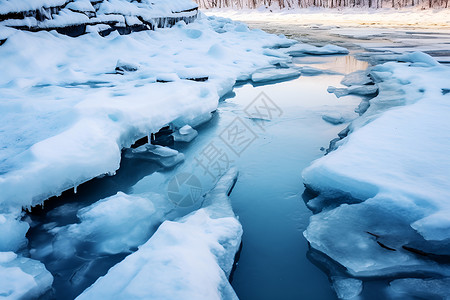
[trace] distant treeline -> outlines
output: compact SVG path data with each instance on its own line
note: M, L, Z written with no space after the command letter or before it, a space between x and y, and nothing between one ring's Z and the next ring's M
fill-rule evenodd
M226 7L242 9L243 8L256 8L262 6L270 7L272 6L276 6L280 8L296 8L319 7L331 8L350 7L390 8L414 7L427 8L448 8L448 4L449 0L194 0L203 8L222 8Z

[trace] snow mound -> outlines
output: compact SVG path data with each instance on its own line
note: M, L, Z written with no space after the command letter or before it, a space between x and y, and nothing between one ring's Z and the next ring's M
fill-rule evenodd
M0 251L16 251L27 244L25 236L29 228L29 224L25 222L21 221L13 214L0 214Z
M178 132L173 133L174 139L175 141L184 142L190 142L197 137L198 133L198 132L189 125L185 125L177 131Z
M365 113L349 125L350 134L335 144L337 149L312 163L303 173L303 179L306 186L320 194L319 200L313 201L319 213L311 217L310 224L304 234L313 248L322 252L345 267L352 276L389 276L408 273L413 274L437 273L447 278L450 274L449 266L441 263L450 253L450 202L447 197L450 186L450 160L448 154L450 147L450 131L447 117L450 112L450 96L441 91L448 86L449 68L435 63L425 54L413 53L408 55L408 63L389 62L370 69L368 74L378 83L379 95L369 101L370 105ZM360 85L362 77L360 73L351 80Z
M234 170L230 170L219 181L214 189L205 196L204 207L176 221L165 221L151 238L134 253L109 270L105 276L100 278L90 287L81 294L77 299L168 299L238 299L228 280L233 264L235 254L238 250L242 234L242 227L234 215L229 202L228 195L236 179L238 173Z
M172 167L184 161L184 155L175 150L168 147L158 145L146 144L135 149L126 149L124 153L125 157L129 159L137 159L153 161L157 162L160 165L167 168Z
M53 276L48 272L43 264L35 260L23 257L18 257L14 252L0 252L0 295L1 299L28 299L35 298L43 294L50 289L53 282Z
M353 85L347 88L338 88L330 86L327 90L330 93L334 93L338 98L349 95L363 95L361 96L369 95L373 95L377 93L378 91L378 86L376 85Z
M336 125L348 122L350 120L347 118L342 114L338 112L330 112L332 113L327 113L323 115L322 114L322 119L327 122L331 124Z

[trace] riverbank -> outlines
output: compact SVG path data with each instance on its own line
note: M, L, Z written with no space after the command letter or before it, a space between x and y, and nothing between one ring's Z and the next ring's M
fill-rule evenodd
M385 27L398 28L410 27L428 29L450 30L450 14L448 9L430 10L421 10L416 8L402 9L368 9L358 8L336 9L314 8L297 9L287 10L288 9L280 10L260 8L255 10L249 9L238 10L228 9L202 9L203 12L209 15L231 18L235 20L247 22L265 22L285 24L320 26L372 27L379 28Z

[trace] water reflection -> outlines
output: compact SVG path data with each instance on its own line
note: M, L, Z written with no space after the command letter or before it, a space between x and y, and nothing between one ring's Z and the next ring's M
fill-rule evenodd
M350 55L346 55L344 56L313 56L297 57L293 59L293 63L297 66L301 67L314 65L312 66L318 69L333 71L344 74L348 74L356 71L368 69L369 63L364 61L358 60L354 57Z

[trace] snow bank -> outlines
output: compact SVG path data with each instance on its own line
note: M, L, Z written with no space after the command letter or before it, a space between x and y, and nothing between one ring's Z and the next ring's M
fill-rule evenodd
M138 251L130 255L120 263L109 270L105 276L100 278L90 287L80 295L77 299L187 299L238 299L228 280L233 264L235 254L239 247L242 234L242 227L234 215L228 198L228 194L236 179L238 173L234 170L229 170L219 181L214 189L204 197L204 207L176 221L165 221L147 243L139 247Z
M450 188L450 133L448 117L450 110L450 96L442 91L448 87L449 68L438 64L422 52L406 55L410 63L388 63L372 68L368 74L379 86L379 95L369 101L370 105L366 113L351 123L349 136L337 143L338 149L317 160L302 173L305 185L319 193L319 198L326 201L313 200L321 205L322 212L311 217L310 224L304 234L313 247L344 266L355 276L388 276L403 273L425 274L431 272L449 276L450 270L447 265L438 263L450 252L450 202L448 197Z
M285 38L247 29L245 25L224 19L208 18L186 26L182 21L175 28L140 32L122 36L113 33L105 38L94 33L72 38L54 33L42 32L32 33L15 31L0 48L1 65L9 71L0 78L1 109L4 114L0 122L2 146L0 153L0 207L18 207L40 204L45 199L102 174L112 174L119 168L121 149L129 146L136 140L151 133L172 122L179 124L180 128L187 124L196 125L198 117L207 115L217 107L218 99L232 88L236 78L249 75L255 71L272 63L274 58L264 54L264 48L293 43ZM140 67L137 71L117 74L115 70L118 60L132 63ZM180 79L186 76L193 78L200 74L208 74L208 80L201 82ZM166 74L175 74L173 82L156 82Z
M52 275L48 272L43 264L35 260L18 256L12 252L0 252L0 295L1 299L29 299L37 297L41 295L51 288L53 281Z

